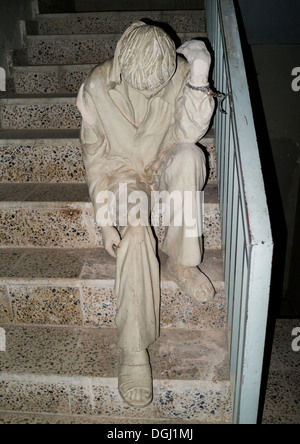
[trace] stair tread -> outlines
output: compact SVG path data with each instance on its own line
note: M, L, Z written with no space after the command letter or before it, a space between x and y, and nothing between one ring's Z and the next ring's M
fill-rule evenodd
M90 40L99 39L108 40L112 38L117 41L121 38L123 34L119 33L97 33L93 34L64 34L58 35L54 34L46 35L48 34L42 35L27 35L26 38L28 41L28 43L38 41L46 41L69 40L73 41L80 40ZM183 38L192 39L198 37L206 38L208 33L198 32L180 32L176 34L179 38Z
M80 129L37 129L33 130L29 129L7 129L5 130L0 130L0 145L7 142L14 143L14 141L20 142L21 141L33 141L41 142L45 140L70 139L79 139Z
M40 14L36 17L38 21L51 18L63 18L70 17L74 18L81 17L111 17L112 15L117 16L139 16L146 17L146 15L160 15L161 17L173 15L179 16L194 15L203 15L204 11L203 9L183 9L181 10L151 10L113 11L102 11L80 12L58 13L50 13Z
M59 281L63 281L67 283L71 281L96 281L93 283L112 285L115 278L116 266L115 259L110 256L103 248L81 249L21 248L0 248L0 280L16 281L25 283L32 280L46 283ZM208 275L214 284L218 286L224 282L223 259L222 250L207 250L204 256L204 260L201 266L201 270ZM161 266L161 279L163 284L176 286L167 276L165 271L166 255L160 251L159 254Z
M38 377L53 376L63 378L117 378L118 372L118 360L117 337L116 329L71 327L44 327L14 326L6 325L6 353L0 353L1 378L8 376L33 375ZM229 378L227 343L227 329L198 331L190 331L175 329L162 329L160 338L150 349L153 376L155 380L179 381L205 383L227 382Z
M13 72L31 72L56 71L60 72L64 70L84 70L91 69L95 66L96 66L95 62L90 64L75 64L69 65L71 64L61 65L56 64L50 65L28 65L14 66L12 69Z
M29 203L35 202L40 204L47 203L87 203L91 203L86 183L6 183L0 183L0 206L10 202ZM217 186L213 185L208 185L205 189L204 193L205 199L205 204L219 204Z
M92 414L94 415L86 415L58 414L36 413L13 412L11 411L5 412L0 410L0 421L1 425L24 424L55 425L80 425L119 424L130 424L131 426L134 424L145 424L150 426L154 424L166 425L179 424L178 417L172 418L127 418L121 417L117 415L112 415L106 418L100 415ZM204 418L200 420L195 419L191 420L185 419L180 419L180 424L185 425L206 425L211 424ZM232 423L231 419L224 418L220 423L225 424L230 424Z
M79 138L80 129L34 129L36 130L28 129L6 129L0 130L0 145L8 141L13 143L14 139L16 141L30 141L34 140L38 142L47 140L68 139L76 139L77 142ZM200 142L204 142L215 137L214 129L211 129L203 138Z
M64 104L62 103L76 104L76 100L77 94L75 93L49 94L5 94L5 96L0 97L0 105L14 105L19 104L28 106L32 105L48 103L53 104Z

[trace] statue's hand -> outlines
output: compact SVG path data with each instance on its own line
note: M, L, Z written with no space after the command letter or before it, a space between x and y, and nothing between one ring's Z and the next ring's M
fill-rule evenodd
M118 248L120 244L121 240L118 230L114 227L110 226L107 226L102 228L102 234L104 247L109 254L113 257L116 258L116 248Z
M208 83L208 79L211 62L211 56L204 42L196 40L192 40L183 44L177 51L180 54L184 55L191 66L191 76L190 83L195 86L206 86Z

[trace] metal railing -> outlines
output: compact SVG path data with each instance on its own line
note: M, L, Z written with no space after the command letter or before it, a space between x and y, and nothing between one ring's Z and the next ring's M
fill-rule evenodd
M223 106L225 113L216 112L215 125L219 191L222 217L222 243L224 247L225 269L225 285L228 308L228 321L231 331L230 349L233 408L233 423L238 424L255 424L257 420L261 383L269 299L273 246L272 236L255 130L242 50L233 0L206 0L206 7L208 36L215 54L214 73L214 89L229 95Z

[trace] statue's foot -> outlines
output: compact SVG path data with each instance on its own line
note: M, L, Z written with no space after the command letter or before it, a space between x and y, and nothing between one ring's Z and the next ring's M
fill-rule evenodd
M206 302L211 300L215 295L215 290L211 282L207 276L197 267L190 267L184 266L174 261L170 258L168 258L166 266L166 270L169 277L171 279L187 294L199 302Z
M123 349L119 374L119 392L124 401L131 407L144 408L151 404L153 397L153 389L151 367L147 350L139 352L130 352Z

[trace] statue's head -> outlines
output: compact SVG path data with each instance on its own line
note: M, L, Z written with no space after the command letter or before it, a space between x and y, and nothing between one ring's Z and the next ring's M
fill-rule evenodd
M156 26L148 25L140 22L141 25L135 27L130 32L125 34L121 42L119 60L120 67L122 78L133 88L143 92L154 92L159 90L170 81L176 70L176 50L175 43L164 30Z

